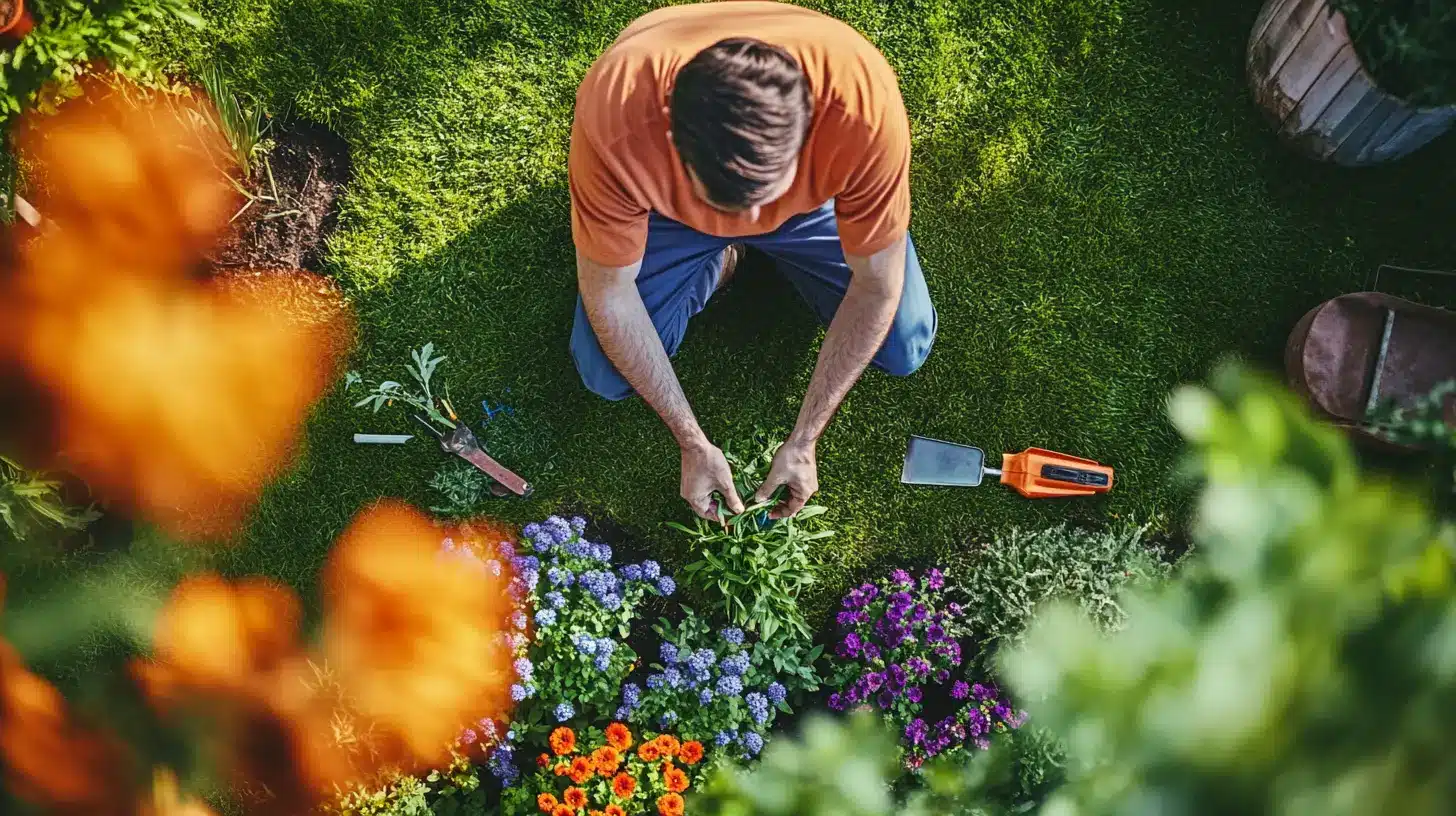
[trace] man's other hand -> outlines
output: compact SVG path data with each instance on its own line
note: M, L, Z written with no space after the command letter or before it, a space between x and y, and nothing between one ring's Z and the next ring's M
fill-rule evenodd
M684 446L681 450L681 496L698 516L710 521L719 521L717 502L712 498L715 492L721 495L726 502L728 511L733 514L741 513L745 507L736 492L730 467L721 449L705 441L699 444Z
M755 502L768 500L780 486L787 488L787 495L770 513L770 518L779 519L791 517L801 510L818 490L816 449L814 443L804 443L791 440L785 442L776 453L766 480L758 489L754 497Z

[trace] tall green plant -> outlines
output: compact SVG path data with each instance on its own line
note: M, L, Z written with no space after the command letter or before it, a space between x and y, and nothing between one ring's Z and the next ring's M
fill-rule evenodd
M772 498L747 506L742 513L721 518L716 524L698 518L692 528L672 521L669 526L693 538L700 559L683 568L687 582L701 590L711 606L729 621L759 635L764 641L773 641L782 632L808 641L813 634L798 605L799 594L815 582L815 561L811 558L810 544L834 536L834 531L823 527L824 506L808 505L792 518L774 521L768 518L767 511L779 501ZM774 444L756 444L752 456L730 451L726 456L733 467L740 495L751 495L778 446Z
M96 64L104 63L108 69L137 80L155 73L155 67L141 48L145 36L174 19L201 28L203 21L190 10L187 0L26 0L35 21L35 29L15 47L0 54L0 119L7 119L54 93L63 93Z
M1345 14L1354 44L1362 62L1382 88L1414 105L1433 106L1456 104L1456 0L1333 0L1334 7Z

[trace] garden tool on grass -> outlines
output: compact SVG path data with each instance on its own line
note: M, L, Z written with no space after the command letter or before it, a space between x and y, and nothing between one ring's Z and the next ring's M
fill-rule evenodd
M431 434L440 441L440 446L445 452L457 455L469 462L493 480L492 493L498 485L516 496L527 497L534 491L530 484L495 460L486 453L473 433L462 421L447 435L436 429L431 423L415 413L412 417L426 427Z
M1091 460L1039 448L1030 448L1020 453L1002 454L1002 468L986 468L984 451L975 447L912 435L904 458L901 481L905 484L968 487L980 486L986 474L995 476L1027 498L1051 498L1092 495L1109 491L1113 485L1114 470Z

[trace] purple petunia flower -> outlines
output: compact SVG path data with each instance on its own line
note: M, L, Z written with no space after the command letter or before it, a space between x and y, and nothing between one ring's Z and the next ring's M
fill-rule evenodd
M970 687L965 681L957 681L953 686L950 693L952 698L956 700L964 700L970 694Z
M929 673L931 669L930 664L923 657L916 656L909 659L906 664L906 669L911 673L917 675L925 675Z
M894 700L894 695L888 690L882 690L876 697L876 702L882 709L886 709L890 708Z
M845 707L843 699L839 693L834 693L829 696L828 704L831 710L838 711L843 711Z
M881 653L879 647L872 643L867 643L863 645L862 654L865 659L872 662L880 659Z
M971 690L977 700L983 701L995 696L995 691L979 683L973 685Z
M935 681L939 684L943 684L949 679L950 675L949 671L944 669L936 670L935 677Z
M884 685L886 678L884 673L878 672L871 672L863 676L867 687L871 691L877 691Z
M904 733L907 740L913 745L920 745L924 740L928 729L927 725L923 719L917 718L906 726Z
M944 641L947 636L946 630L938 623L933 623L926 629L926 636L927 642L934 643Z
M932 590L941 590L944 586L945 582L943 573L939 569L933 568L927 574L925 578L925 585Z
M898 585L909 585L911 582L911 577L904 569L897 569L891 572L891 578L894 583Z
M906 697L912 703L918 704L923 700L923 692L920 686L912 686L906 692Z

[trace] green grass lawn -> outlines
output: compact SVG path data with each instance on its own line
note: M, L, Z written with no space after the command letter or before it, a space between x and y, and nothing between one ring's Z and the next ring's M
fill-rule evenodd
M1259 3L1250 0L818 0L811 5L854 23L884 50L899 73L914 126L914 233L940 315L939 340L926 366L909 380L867 373L821 443L822 498L842 532L829 563L837 570L946 553L1006 526L1180 516L1188 500L1174 478L1180 445L1162 410L1170 388L1205 376L1216 360L1233 353L1276 368L1288 327L1320 299L1358 288L1381 261L1449 268L1456 264L1456 138L1392 167L1356 172L1307 162L1280 146L1251 103L1242 70L1243 48ZM531 502L499 500L490 512L521 521L567 506L611 516L629 527L662 559L679 563L684 553L661 522L689 515L677 496L677 449L652 412L638 400L608 405L581 388L566 349L575 292L565 167L574 90L584 71L624 24L656 4L634 0L202 0L208 31L172 37L166 54L189 64L217 57L273 109L329 124L351 143L356 173L325 271L340 280L357 304L362 338L352 365L367 377L399 376L409 348L431 340L451 358L440 370L471 421L482 398L514 405L516 418L486 428L488 447L538 486ZM350 433L414 431L402 412L368 416L337 390L317 408L302 461L267 493L242 543L227 558L229 571L268 573L310 590L333 538L361 506L384 495L430 504L426 480L444 460L419 442L405 449L354 446ZM787 286L768 273L740 281L694 323L676 367L706 431L721 443L755 429L789 429L813 364L821 331ZM1032 504L995 485L965 492L907 489L897 484L902 451L912 432L978 444L993 452L1042 445L1096 458L1119 469L1120 485L1106 500Z

